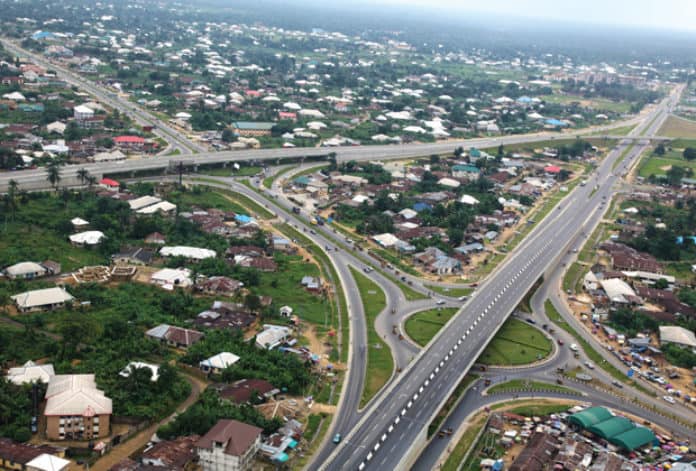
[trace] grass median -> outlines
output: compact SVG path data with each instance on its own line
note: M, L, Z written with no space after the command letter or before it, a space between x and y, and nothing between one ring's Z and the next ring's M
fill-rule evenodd
M508 392L527 391L550 392L569 393L573 393L574 391L568 388L555 384L537 381L531 381L520 379L516 379L494 385L486 391L490 394Z
M517 319L509 318L483 352L477 361L484 364L499 366L517 366L532 363L548 356L552 350L551 341L537 329L526 323Z
M359 290L365 313L368 349L367 354L367 365L365 375L365 381L361 398L360 407L364 407L387 382L391 376L394 368L394 362L391 351L385 341L380 337L375 328L375 321L377 317L386 307L386 296L378 285L358 271L351 267L351 271Z
M426 345L452 317L458 310L457 308L437 308L419 312L409 317L405 324L405 330L409 337L416 343L421 346Z

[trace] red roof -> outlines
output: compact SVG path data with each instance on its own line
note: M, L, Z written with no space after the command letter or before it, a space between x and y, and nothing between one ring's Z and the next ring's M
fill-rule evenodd
M282 119L295 119L298 117L297 116L295 112L288 112L280 111L279 113L279 117Z
M553 165L549 165L544 168L544 171L548 173L559 173L561 170L561 168L557 166Z
M246 90L245 93L248 96L256 97L260 97L261 96L261 92L260 91L252 90Z
M118 187L120 186L119 182L116 181L112 179L107 178L103 178L100 182L101 185L104 185L110 187Z
M114 138L114 142L117 143L144 143L144 138L137 136L132 136L126 135L124 136L119 136Z

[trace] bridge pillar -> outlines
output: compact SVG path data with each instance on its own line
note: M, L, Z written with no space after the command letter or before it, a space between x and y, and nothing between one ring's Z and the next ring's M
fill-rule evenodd
M199 165L194 165L193 168L193 172L197 173L199 169Z
M280 165L281 159L279 158L277 159L276 160L276 165Z
M222 164L222 168L227 168L228 166L228 162L223 162Z
M136 176L136 172L135 171L131 171L130 173L130 177L133 178L137 177Z

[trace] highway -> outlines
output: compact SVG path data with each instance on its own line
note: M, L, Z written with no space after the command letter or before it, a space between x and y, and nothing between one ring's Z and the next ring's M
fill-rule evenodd
M609 154L600 165L590 185L577 187L552 214L542 221L521 245L517 247L502 266L488 278L456 317L440 332L371 408L321 468L326 469L355 469L378 468L399 469L411 463L402 459L418 446L417 440L422 439L422 432L443 403L512 311L538 278L565 252L568 245L583 228L586 220L611 194L611 188L618 177L612 171L614 163L626 148L625 144ZM674 103L671 95L634 131L633 135L654 135ZM616 172L622 171L636 159L645 148L645 144L636 144L627 151ZM599 189L592 194L595 183Z

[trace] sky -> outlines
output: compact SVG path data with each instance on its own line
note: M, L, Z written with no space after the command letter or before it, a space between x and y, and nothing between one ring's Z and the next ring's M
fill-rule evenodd
M565 20L582 23L616 25L632 27L645 27L681 31L696 32L696 0L485 0L373 0L376 4L393 5L405 5L430 9L434 7L441 10L459 11L462 15L471 12L493 14L502 14L507 16Z

